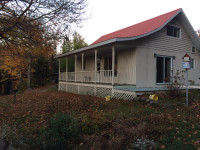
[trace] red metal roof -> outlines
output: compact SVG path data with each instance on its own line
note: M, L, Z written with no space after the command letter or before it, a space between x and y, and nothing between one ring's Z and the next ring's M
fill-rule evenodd
M100 37L100 38L91 44L92 45L108 40L116 38L125 38L136 37L141 35L146 34L155 30L163 26L164 24L181 10L181 8L176 10L175 10L162 15L156 17L142 22L122 29Z

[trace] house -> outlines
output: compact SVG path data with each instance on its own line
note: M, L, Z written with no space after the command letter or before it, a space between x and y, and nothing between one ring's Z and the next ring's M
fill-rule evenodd
M192 59L192 69L189 70L189 79L193 81L196 84L200 84L200 41L197 35L182 9L178 9L167 13L148 20L103 36L98 39L89 46L56 56L57 59L66 58L66 60L70 59L74 59L75 63L74 72L68 72L68 65L66 65L66 72L59 72L59 90L62 90L75 93L103 96L111 95L116 98L132 99L138 92L156 90L166 89L166 83L170 82L173 75L173 70L182 70L182 58L186 53L190 55Z

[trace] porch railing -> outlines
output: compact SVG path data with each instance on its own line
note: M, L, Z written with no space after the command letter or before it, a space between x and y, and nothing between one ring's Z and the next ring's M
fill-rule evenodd
M97 71L97 82L102 83L112 83L112 70L99 70L101 71Z
M76 72L76 81L81 82L95 82L95 71L83 71L79 72Z
M67 75L67 80L64 81L75 81L75 72L68 72ZM66 73L65 72L65 74L66 74Z
M62 81L66 81L66 72L60 72L59 76L59 80Z
M95 76L95 71L84 71L76 72L76 80L75 77L75 72L60 72L59 78L61 82L62 81L80 82L84 82L88 83L91 82L96 83L94 82L99 83L112 83L112 70L101 70L96 72L96 79Z

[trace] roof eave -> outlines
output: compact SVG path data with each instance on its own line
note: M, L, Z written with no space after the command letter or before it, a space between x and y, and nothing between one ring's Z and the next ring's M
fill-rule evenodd
M134 37L126 38L118 38L117 41L124 41L133 40L145 37L150 35L161 30L162 29L172 20L181 12L182 12L182 9L181 9L175 14L173 15L175 16L173 16L161 26L158 28L150 32Z
M187 25L186 29L190 36L190 37L194 43L197 49L200 51L200 39L196 33L193 27L187 17L184 12L182 12L183 16L185 19L184 21L186 21Z
M117 41L117 38L113 38L115 39L106 40L108 41L103 41L103 42L88 46L89 47L86 47L75 50L62 54L55 56L54 58L58 59L61 58L72 55L78 53L79 53L92 49L103 46L109 44L113 43Z

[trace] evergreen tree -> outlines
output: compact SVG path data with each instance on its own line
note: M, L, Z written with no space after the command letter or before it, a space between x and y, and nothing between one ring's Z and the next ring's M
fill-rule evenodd
M79 33L75 31L73 34L72 39L71 41L68 36L65 37L62 47L62 53L65 53L70 51L75 50L88 46L88 45L85 41L85 40ZM68 61L68 72L74 72L74 58L69 58ZM65 72L66 70L66 59L64 58L60 60L60 65L61 69L60 67L61 72Z

